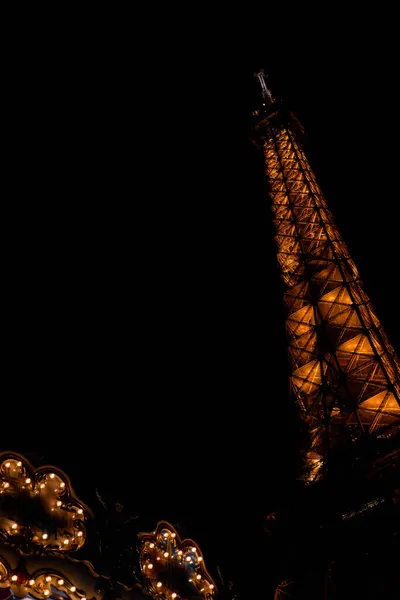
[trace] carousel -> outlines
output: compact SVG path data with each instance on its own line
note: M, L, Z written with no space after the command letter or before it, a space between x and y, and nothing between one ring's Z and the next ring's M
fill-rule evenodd
M94 516L90 509L75 495L70 479L59 469L49 466L35 467L22 456L15 453L0 453L0 600L24 599L47 600L143 600L151 598L162 600L211 600L217 595L216 587L206 568L204 558L198 545L191 539L181 539L178 533L169 522L158 522L152 532L141 532L132 544L133 561L139 566L135 584L130 587L102 572L96 563L96 555L92 538L95 537Z

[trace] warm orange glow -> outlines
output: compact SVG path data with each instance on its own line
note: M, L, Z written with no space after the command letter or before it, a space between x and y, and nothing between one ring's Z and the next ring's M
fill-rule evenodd
M170 524L165 522L159 522L154 532L139 534L140 544L139 553L141 570L146 582L146 589L152 595L167 600L179 596L179 587L181 579L182 568L186 570L188 581L197 589L197 596L206 600L212 600L215 586L205 566L203 557L199 556L200 551L191 539L181 540L178 534Z
M278 114L259 125L265 136L264 153L272 203L273 219L276 231L277 256L285 286L285 302L287 310L287 330L289 341L289 354L292 371L291 382L303 418L310 425L310 445L306 460L309 480L317 479L328 448L353 435L379 435L382 431L389 432L400 425L400 364L391 347L367 296L363 290L357 270L341 237L305 155L288 125L270 126Z

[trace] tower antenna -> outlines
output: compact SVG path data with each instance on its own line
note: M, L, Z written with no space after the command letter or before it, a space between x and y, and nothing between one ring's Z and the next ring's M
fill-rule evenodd
M271 92L267 86L266 83L267 74L266 76L263 69L261 69L258 73L254 73L254 76L257 77L260 83L262 90L262 94L264 102L268 105L272 103L272 96Z

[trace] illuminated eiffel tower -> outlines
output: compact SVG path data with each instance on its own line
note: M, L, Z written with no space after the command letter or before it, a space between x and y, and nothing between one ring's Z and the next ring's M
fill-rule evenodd
M260 71L256 76L261 84L263 99L262 107L254 113L254 141L263 150L276 235L277 255L284 286L284 300L287 312L286 325L289 349L291 389L301 416L307 426L308 440L305 456L303 478L307 481L320 480L329 469L330 460L346 448L373 447L380 443L390 447L390 460L397 456L400 419L400 364L365 292L355 265L339 232L301 145L302 127L282 103L274 99L266 84L264 73Z

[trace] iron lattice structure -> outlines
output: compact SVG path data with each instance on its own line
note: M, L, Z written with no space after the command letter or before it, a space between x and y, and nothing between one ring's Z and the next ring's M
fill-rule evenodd
M399 433L400 415L400 363L363 288L357 269L340 234L300 143L301 127L293 115L277 102L271 103L262 114L256 110L255 139L264 152L276 236L277 254L284 286L284 300L287 311L286 327L288 336L291 386L302 417L308 425L309 440L305 460L305 479L309 481L321 478L328 458L335 450L362 439L392 438Z

